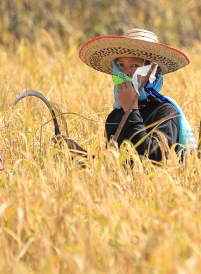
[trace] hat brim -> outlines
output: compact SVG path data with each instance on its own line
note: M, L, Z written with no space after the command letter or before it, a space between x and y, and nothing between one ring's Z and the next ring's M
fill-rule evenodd
M176 49L163 44L149 41L149 39L144 40L134 39L128 37L122 36L101 36L90 40L82 46L79 52L79 56L81 60L89 66L97 70L108 74L112 74L112 61L118 58L123 57L136 57L151 61L158 64L162 70L162 74L166 74L177 70L189 64L191 62L186 55L182 52Z

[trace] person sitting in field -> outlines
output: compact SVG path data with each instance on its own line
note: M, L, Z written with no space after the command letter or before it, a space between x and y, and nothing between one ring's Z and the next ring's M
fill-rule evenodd
M82 46L79 53L80 59L89 66L99 71L112 75L114 83L114 96L115 102L113 106L114 108L107 118L106 123L106 133L108 141L114 136L119 124L134 98L134 104L132 110L127 119L117 140L119 148L124 140L129 140L135 145L143 138L143 142L136 146L139 155L144 155L146 151L150 160L160 161L162 158L162 147L165 147L162 135L166 137L169 148L175 144L176 151L186 148L187 142L191 149L196 148L196 144L194 136L190 126L178 104L172 99L166 96L159 94L162 88L163 82L163 75L169 73L173 72L189 64L189 59L183 52L163 44L159 43L156 35L150 31L138 29L130 29L122 36L103 36L95 38L89 41ZM146 75L151 63L156 63L158 66L154 73L154 79L149 79L139 95L137 93L144 76ZM168 156L168 148L165 148L166 159Z

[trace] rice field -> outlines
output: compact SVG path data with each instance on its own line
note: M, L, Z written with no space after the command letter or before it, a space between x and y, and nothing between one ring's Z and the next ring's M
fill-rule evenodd
M127 141L119 153L111 149L107 149L104 130L106 117L112 109L113 99L113 84L110 76L93 70L81 62L78 57L78 46L76 39L68 51L63 44L56 48L49 32L43 32L43 39L31 44L24 38L16 46L16 52L0 45L0 143L5 169L0 175L0 273L24 274L103 273L137 273L148 274L153 273L184 274L201 272L201 163L195 151L192 155L187 151L183 165L179 164L177 156L172 149L168 160L154 166L146 157L139 157L133 147ZM181 49L190 57L191 63L186 68L164 77L163 93L173 98L179 103L191 125L197 140L199 132L201 99L200 87L201 83L200 73L201 45L196 41L191 49ZM42 101L36 98L22 99L13 110L12 105L18 95L26 89L32 89L41 92L54 106L63 135L68 135L88 151L88 158L84 159L77 157L72 158L67 146L60 147L52 142L54 128L50 113ZM125 165L125 160L134 157L134 166ZM80 165L79 161L85 162L85 169ZM95 155L94 160L90 155Z

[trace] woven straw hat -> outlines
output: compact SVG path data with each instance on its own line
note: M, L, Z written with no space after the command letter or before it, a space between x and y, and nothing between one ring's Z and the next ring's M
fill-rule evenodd
M160 66L162 70L162 74L170 73L179 69L189 64L190 62L187 56L182 52L176 49L160 43L159 44L157 36L153 33L149 31L140 29L130 29L122 36L101 36L90 40L82 46L79 52L79 56L81 60L89 66L97 70L108 74L112 74L112 61L120 57L136 57L144 59L156 63Z

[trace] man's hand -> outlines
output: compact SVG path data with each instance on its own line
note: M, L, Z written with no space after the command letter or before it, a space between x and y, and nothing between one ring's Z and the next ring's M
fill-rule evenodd
M118 99L125 112L127 111L133 99L134 98L135 98L135 102L133 106L133 109L138 109L138 95L135 90L131 83L131 82L128 81L123 83L119 85L118 86Z

